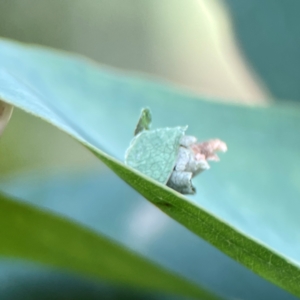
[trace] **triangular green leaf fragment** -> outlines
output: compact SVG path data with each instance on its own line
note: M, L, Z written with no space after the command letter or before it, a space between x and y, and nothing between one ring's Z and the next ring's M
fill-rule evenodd
M188 127L176 127L174 128L162 128L149 131L147 130L143 131L134 137L125 155L125 163L135 169L157 181L163 184L166 184L173 170L178 154L178 150L180 146L180 141L185 132Z

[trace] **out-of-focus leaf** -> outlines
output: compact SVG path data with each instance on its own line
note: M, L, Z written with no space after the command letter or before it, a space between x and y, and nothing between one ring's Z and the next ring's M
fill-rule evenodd
M58 270L51 269L26 262L4 259L0 261L0 298L6 300L38 300L42 299L49 300L66 300L64 299L81 300L83 299L88 300L130 300L183 300L194 299L167 294L135 289L129 286L117 285L110 282L98 280L93 280L74 275L67 272L62 272Z
M204 299L217 299L198 287L155 266L141 258L113 243L107 239L96 234L83 227L57 216L52 215L48 212L39 210L22 203L15 202L3 195L0 195L0 234L1 238L0 251L0 255L13 258L22 258L77 272L86 276L98 278L137 288L143 288L148 291L152 290L168 292L181 295L192 296Z
M300 144L300 137L296 130L300 125L299 117L300 111L298 107L278 107L253 109L242 107L208 103L157 84L119 75L103 70L86 60L37 48L1 41L0 46L0 97L7 102L48 121L74 137L87 147L122 178L153 203L170 216L236 260L267 279L300 297L299 279L300 275L299 236L297 228L299 227L299 186L300 170L297 166L300 161L300 156L297 150ZM198 177L194 183L199 192L195 197L187 198L129 168L122 164L123 154L128 145L141 107L149 106L153 113L153 121L158 127L190 125L188 133L204 139L217 136L228 143L229 153L218 166L208 173ZM109 155L99 149L106 150L115 157Z
M263 1L257 0L249 1L229 0L225 0L232 18L232 27L235 32L240 47L249 62L261 78L266 86L273 94L275 99L284 101L289 100L300 101L300 88L299 84L300 70L300 58L299 54L300 40L299 30L300 22L298 13L300 9L300 1L295 1L267 0Z

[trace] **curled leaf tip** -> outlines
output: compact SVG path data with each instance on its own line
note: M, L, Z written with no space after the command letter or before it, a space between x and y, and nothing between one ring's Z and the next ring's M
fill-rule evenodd
M138 121L137 125L134 132L134 135L136 135L142 131L145 130L149 130L151 125L152 118L151 113L149 108L144 108L143 110L142 108L141 114Z

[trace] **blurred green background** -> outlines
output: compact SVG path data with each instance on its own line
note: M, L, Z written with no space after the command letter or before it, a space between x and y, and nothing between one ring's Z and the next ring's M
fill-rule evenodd
M0 0L0 36L24 42L48 46L84 55L110 68L118 68L138 76L149 77L153 75L178 86L190 93L196 93L210 98L214 101L224 101L248 105L268 105L274 101L298 101L300 97L299 77L300 61L299 19L297 15L300 2L290 0L285 2L277 0L252 1L232 0L221 1L213 0L154 0L150 1L128 0ZM0 169L2 177L15 178L27 171L59 173L61 171L80 174L92 170L109 172L98 160L78 143L55 128L16 109L11 121L0 141ZM231 269L235 281L245 270L204 243L200 241L205 253L215 252L219 260L219 269L209 271L202 281L209 286L217 286L216 290L245 299L265 299L272 294L272 299L295 299L249 272L244 276L240 286L233 287L230 280L214 278L223 269ZM39 277L45 270L22 271L6 262L1 265L0 280L12 280L24 286L24 278L31 274L31 292L28 297L38 299L43 295L44 287L56 286L61 275ZM78 279L63 277L64 281L55 297L81 298L81 293L90 299L97 298L98 289L104 291L93 283L79 283ZM157 235L150 251L146 242L139 245L141 251L152 257L152 253L168 253L178 231L184 230L172 222L169 244L163 242L163 233ZM151 215L151 208L143 205L139 197L118 181L119 189L131 199L133 207L137 206ZM86 189L92 190L98 183L84 174L82 186L77 184L78 194ZM14 286L5 290L3 284L0 293L10 299L22 299L22 295L13 294ZM121 299L127 292L113 292L106 286L107 299ZM194 267L185 260L168 262L185 268L186 275ZM115 224L102 222L98 227L107 226L107 230L113 238L123 239L108 230ZM66 201L58 185L57 191L52 191L56 199ZM182 233L186 242L197 243L190 234ZM72 216L72 205L67 201L65 212ZM83 222L90 218L81 210L82 214L76 216ZM56 203L50 205L51 191L45 205L56 210ZM72 294L65 292L76 285L78 292ZM130 294L132 299L147 299L143 296ZM80 198L72 194L73 201L80 203ZM66 189L72 191L72 183L66 182L71 186ZM30 196L39 198L31 191ZM245 285L251 292L244 290ZM112 194L112 199L119 196ZM91 195L90 204L94 203ZM126 242L133 243L133 239Z
M253 73L258 60L249 60L237 46L240 42L235 39L236 32L231 15L236 10L237 14L241 10L230 3L214 0L206 1L198 0L183 2L179 0L149 1L126 0L3 0L0 3L0 36L14 39L23 42L43 45L74 52L86 56L110 67L114 67L136 73L142 76L154 75L164 80L172 82L193 93L198 93L220 101L228 101L249 104L263 104L270 102L272 86L267 85L269 77L262 77L263 73ZM74 147L75 143L57 130L46 124L16 111L8 128L2 139L0 166L2 173L16 171L28 167L59 166L80 167L93 164L94 158L79 146ZM46 137L46 141L39 144L41 136ZM24 133L17 130L22 123ZM72 147L71 155L67 154ZM228 9L232 7L234 11Z

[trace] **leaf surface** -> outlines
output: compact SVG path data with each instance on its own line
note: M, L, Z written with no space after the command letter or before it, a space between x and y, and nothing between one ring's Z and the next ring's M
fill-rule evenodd
M0 44L0 97L5 101L46 120L74 137L92 151L115 172L150 201L174 219L236 260L262 276L296 295L300 296L300 237L298 233L299 223L298 213L300 209L299 199L300 159L299 149L300 137L297 130L300 126L300 110L298 106L275 106L267 108L252 108L210 103L163 85L117 74L113 71L104 69L84 59L36 47L30 47L2 40ZM170 189L127 167L122 163L125 150L128 146L141 107L151 107L153 127L169 127L190 125L187 134L197 136L203 140L214 137L220 138L228 143L229 153L221 158L222 162L197 178L194 182L198 192L195 197L185 197Z

